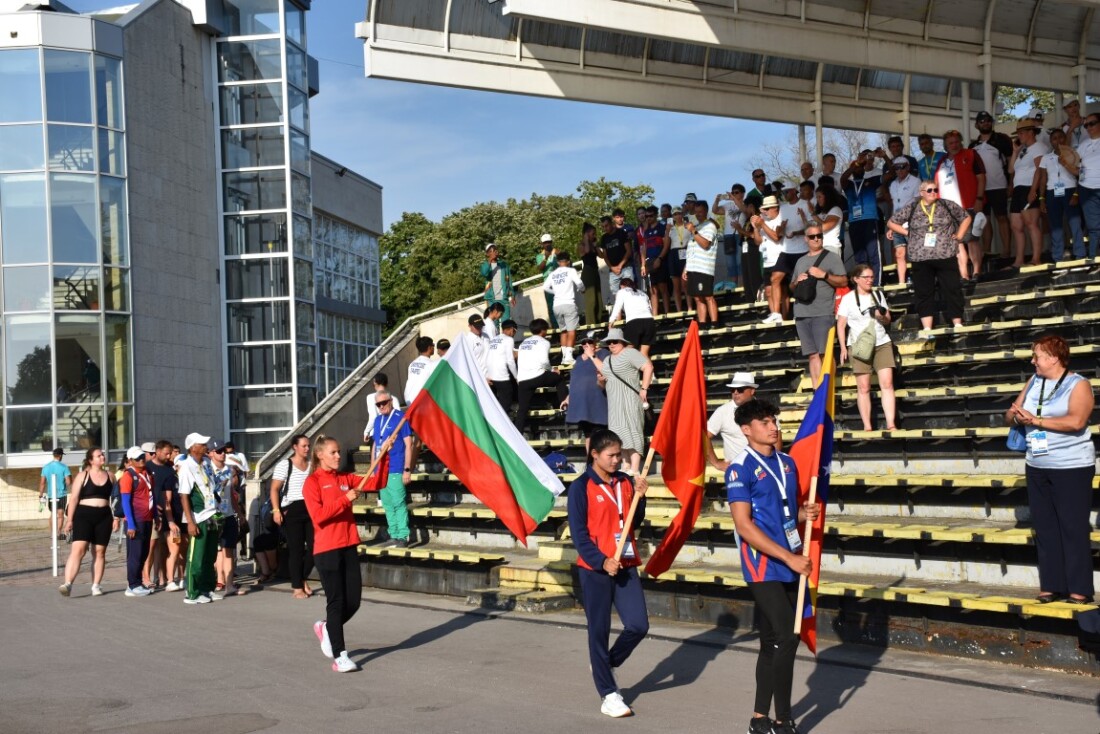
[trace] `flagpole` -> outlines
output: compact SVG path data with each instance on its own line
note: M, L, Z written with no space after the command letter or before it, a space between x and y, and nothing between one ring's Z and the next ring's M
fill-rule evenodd
M795 611L794 634L800 634L802 623L808 577L807 575L800 575L798 594ZM804 530L803 555L808 557L810 553L810 540L812 532L813 520L807 517ZM818 476L811 477L808 501L811 505L816 502Z
M614 556L615 561L621 560L620 559L625 547L636 510L640 500L641 496L634 492L630 508L624 522L623 531L618 542ZM654 449L650 447L640 474L641 478L648 476L655 453Z
M357 487L357 491L361 491L370 478L377 466L379 461L388 453L393 444L392 438L397 435L408 420L408 414L406 413L394 430L390 437L385 440L370 465L362 480Z

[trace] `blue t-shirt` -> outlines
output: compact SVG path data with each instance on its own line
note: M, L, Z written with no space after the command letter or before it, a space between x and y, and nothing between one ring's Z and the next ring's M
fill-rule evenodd
M413 435L407 422L396 435L394 442L389 452L389 473L402 473L405 467L405 444L403 439ZM403 417L403 413L399 410L392 410L390 414L384 416L380 415L375 419L373 435L375 440L379 445L395 432Z
M44 466L40 475L46 479L46 496L54 500L54 486L56 483L56 498L62 498L68 495L65 479L72 476L70 469L63 463L57 460L52 460Z
M781 492L775 478L779 476L781 462L790 514L790 518L798 522L798 477L795 463L789 455L776 451L770 457L744 450L731 462L726 474L727 499L729 503L744 502L751 504L751 514L754 524L772 540L784 548L788 547L784 527L785 517ZM789 582L797 580L799 576L785 564L750 547L744 540L740 540L742 572L746 582L772 581Z
M881 176L864 174L862 178L858 179L854 176L850 178L848 184L844 189L848 204L848 218L849 222L860 221L872 221L878 219L877 198L877 190L881 182Z

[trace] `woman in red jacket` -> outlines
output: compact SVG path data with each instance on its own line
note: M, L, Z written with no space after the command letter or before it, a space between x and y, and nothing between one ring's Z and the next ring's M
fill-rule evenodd
M359 609L362 591L362 583L357 548L360 540L351 505L362 492L363 476L337 472L341 459L340 447L335 439L321 436L314 445L314 464L318 467L305 481L301 492L314 527L314 564L319 574L327 602L327 620L315 622L314 629L325 655L334 659L332 669L337 672L352 672L360 668L349 658L345 644L343 626Z

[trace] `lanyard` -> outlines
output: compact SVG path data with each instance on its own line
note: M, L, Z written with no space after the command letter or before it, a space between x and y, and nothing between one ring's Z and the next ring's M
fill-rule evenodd
M865 178L861 177L858 181L858 186L854 180L853 183L853 188L855 192L855 196L858 203L861 195L861 191L865 182Z
M930 234L933 230L933 224L934 216L937 204L936 202L933 203L930 209L926 207L923 201L921 201L920 205L928 220L928 231Z
M921 176L922 180L931 180L933 177L934 170L939 161L934 160L934 157L924 156L921 161L921 166L922 170L925 175Z
M615 495L613 496L607 485L602 483L598 485L600 489L616 506L619 518L619 528L621 532L624 527L623 505L621 488L622 486L622 480L614 481L615 487Z
M391 410L385 421L379 430L379 440L384 440L388 437L385 434L386 429L391 421L397 410Z
M1046 378L1043 378L1035 416L1040 419L1042 415L1042 408L1045 397L1045 390ZM1057 392L1067 375L1069 371L1065 370L1060 378L1054 387L1050 396L1052 398Z
M779 477L775 474L756 451L751 448L746 448L749 454L753 456L768 475L772 477L776 484L783 501L783 509L785 517L789 520L791 516L786 490L786 473L783 468L783 463L777 452L774 453L779 462L780 468Z

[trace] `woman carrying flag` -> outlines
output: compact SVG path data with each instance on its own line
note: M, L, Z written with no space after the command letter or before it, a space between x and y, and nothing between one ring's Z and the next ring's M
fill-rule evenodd
M760 631L760 648L756 670L757 690L753 716L747 734L797 734L798 730L791 716L791 693L794 663L800 637L794 631L798 575L809 575L813 564L809 557L803 555L798 523L816 519L821 505L808 502L798 507L798 472L793 458L775 448L780 437L776 422L777 408L769 402L753 399L737 408L734 419L747 438L748 447L731 460L726 473L727 497L740 541L742 571L756 604L754 615ZM768 717L774 699L775 721Z

